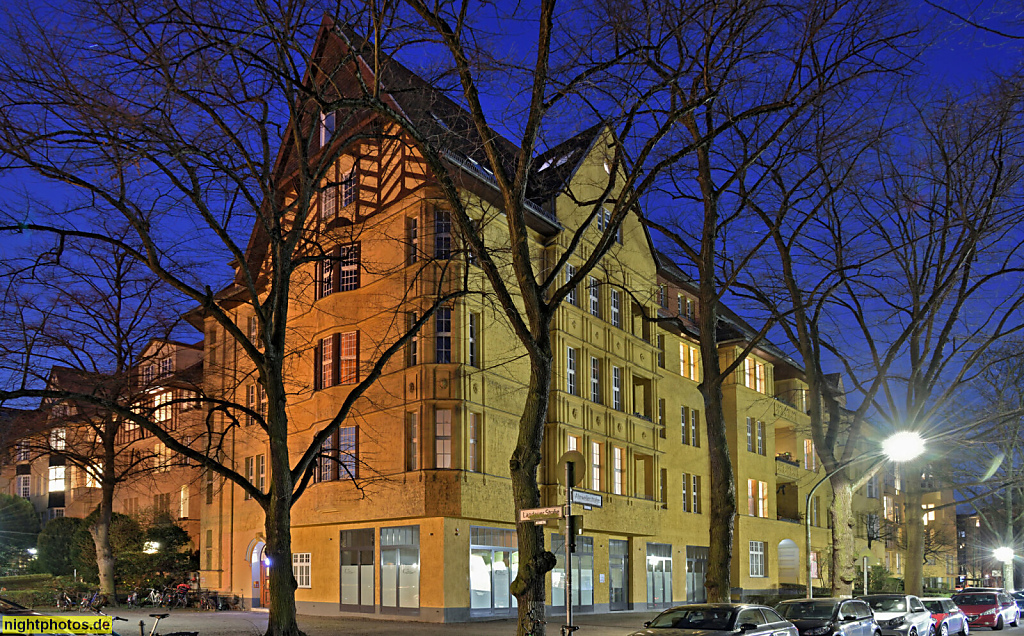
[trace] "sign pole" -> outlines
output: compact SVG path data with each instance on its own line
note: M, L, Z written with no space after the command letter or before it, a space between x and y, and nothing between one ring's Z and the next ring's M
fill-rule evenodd
M572 534L573 530L572 515L572 492L575 481L574 469L575 465L572 461L565 463L566 504L565 517L565 534L564 538L565 554L565 589L566 625L562 630L562 636L566 636L574 631L573 625L572 602Z

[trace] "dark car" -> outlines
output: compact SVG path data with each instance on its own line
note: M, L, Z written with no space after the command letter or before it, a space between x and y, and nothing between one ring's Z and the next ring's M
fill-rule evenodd
M988 591L984 592L971 592L958 593L951 598L957 604L967 617L972 627L989 627L995 630L1002 630L1007 623L1015 627L1019 621L1019 611L1013 599L1008 594Z
M935 628L937 636L947 636L951 634L958 634L962 636L969 636L969 623L965 614L950 598L940 597L932 598L922 598L921 601L930 612L935 623Z
M849 599L821 598L819 599L797 599L784 601L776 606L778 613L795 625L801 636L881 636L881 631L875 621L870 607L864 601Z
M1018 610L1024 610L1024 591L1017 591L1010 594L1012 598L1014 598L1015 602L1018 607Z
M698 604L673 607L664 611L652 620L644 624L645 629L634 632L630 636L735 636L740 633L746 636L799 636L797 629L792 623L784 619L773 609L765 606L746 604L719 603L721 604Z
M9 616L37 616L41 615L40 613L22 606L6 599L0 598L0 615Z

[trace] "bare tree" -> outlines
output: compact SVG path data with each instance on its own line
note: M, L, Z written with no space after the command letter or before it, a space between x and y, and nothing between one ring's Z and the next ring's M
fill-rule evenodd
M310 392L310 377L295 377L290 370L310 361L315 343L296 326L297 311L307 311L315 288L352 255L338 252L337 245L378 237L387 254L405 254L382 225L395 183L405 187L424 176L407 174L407 162L384 166L376 183L360 183L345 215L327 201L347 184L339 170L355 156L364 162L412 147L406 136L391 135L366 120L357 99L335 120L327 117L325 89L310 62L323 53L309 50L323 24L323 4L313 2L281 4L258 2L242 11L218 3L161 1L145 4L85 0L61 6L66 30L51 29L51 16L28 9L12 11L2 34L0 144L6 170L48 185L12 194L0 227L8 242L31 234L59 259L73 243L101 244L148 269L168 292L198 307L193 314L217 327L243 360L237 374L260 386L260 404L249 404L232 377L200 398L209 415L204 434L188 442L162 424L151 409L132 409L117 393L59 389L40 382L48 362L35 346L19 349L19 356L5 359L13 382L0 391L0 401L34 397L85 405L146 429L173 451L237 485L263 509L270 570L270 635L298 634L291 563L291 511L323 460L323 448L439 304L461 296L461 280L424 258L413 271L417 284L409 297L421 311L415 321L383 320L361 346L361 369L329 419L305 436L291 435L288 397ZM233 459L218 452L221 439L248 421L268 447L269 484L264 488L236 470ZM406 263L400 258L361 269L363 277L384 277ZM225 365L212 363L207 372L224 373ZM381 306L382 316L405 316ZM110 230L114 218L126 231Z

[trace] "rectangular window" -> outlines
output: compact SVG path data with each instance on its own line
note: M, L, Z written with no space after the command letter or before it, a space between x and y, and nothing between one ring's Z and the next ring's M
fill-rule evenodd
M380 528L380 553L381 557L380 572L380 600L383 611L420 608L420 567L419 526L398 527ZM369 603L373 605L372 595Z
M691 511L697 514L702 513L701 498L701 476L697 475L692 475L692 502Z
M820 527L820 497L816 496L811 500L811 524L816 527Z
M657 344L658 351L657 356L657 363L659 368L665 368L666 365L665 360L665 337L662 335L658 335L656 340Z
M746 450L749 452L754 452L755 447L754 444L753 421L751 417L746 417Z
M31 496L31 475L18 475L16 478L16 489L17 495L28 500Z
M319 297L322 298L334 293L335 287L334 267L335 261L333 257L329 257L318 260L317 266L319 273Z
M15 460L19 462L29 461L30 455L29 445L26 440L17 441L15 453Z
M700 376L699 359L699 349L686 343L680 343L680 372L682 376L695 381L699 381Z
M329 113L321 113L320 118L320 124L318 128L318 140L321 148L329 143L335 133L336 119L334 111Z
M749 541L749 561L750 565L749 570L750 577L761 578L766 577L765 556L765 542L757 541Z
M601 401L600 370L600 360L596 357L591 357L591 370L590 385L591 401L600 405Z
M163 444L158 442L154 445L153 449L154 467L157 472L164 472L169 471L172 466L173 460L173 456L172 451Z
M444 210L436 210L435 217L434 255L436 259L443 260L449 259L451 255L452 243L452 225L450 213Z
M437 308L435 316L435 363L440 364L444 364L451 363L451 340L452 310L449 308Z
M804 468L815 472L817 469L816 453L813 440L809 439L804 439Z
M410 366L414 366L418 364L418 354L419 332L418 329L409 341L408 352L408 363ZM414 327L418 319L416 312L410 312L408 315L407 328L410 332Z
M699 448L700 446L700 412L696 409L690 409L690 442L694 447Z
M591 486L592 490L598 491L602 490L603 481L602 466L602 461L603 445L599 442L591 442Z
M331 183L321 191L320 198L320 208L321 220L326 222L335 218L338 210L337 203L337 187Z
M334 385L334 369L333 336L321 339L320 346L320 387L323 388L329 387Z
M258 319L255 315L247 316L247 335L250 341L257 345L260 339L261 333L259 327L259 323Z
M621 299L620 290L614 289L610 289L611 322L614 327L620 328L622 327L621 306Z
M566 296L566 302L574 306L578 306L578 291L576 286L572 286L569 290ZM567 285L574 275L576 275L576 267L567 263L565 266L565 280Z
M255 464L253 456L244 457L244 473L247 481L251 484L255 485L255 474L254 470ZM246 491L243 499L252 499L251 494L247 491Z
M407 252L407 264L413 264L419 261L419 219L415 216L406 218Z
M692 320L696 319L695 318L695 303L693 299L687 297L685 300L685 315Z
M359 288L360 284L360 272L361 252L359 243L353 243L340 246L340 252L338 257L339 263L339 276L338 291L351 291Z
M612 397L612 405L615 410L622 411L623 409L622 396L622 368L614 366L612 368L612 388L613 392Z
M600 318L601 312L600 308L599 287L599 281L594 277L590 277L588 285L589 307L590 313L594 316Z
M647 543L647 598L648 606L665 606L672 603L673 599L672 574L672 546L668 544Z
M681 486L681 499L683 512L690 512L690 503L689 494L690 490L689 486L690 478L690 474L686 473L682 473Z
M66 476L66 471L65 466L61 465L59 466L50 466L48 472L48 487L47 491L51 493L56 492L64 492L66 488L65 478Z
M340 427L337 433L338 443L337 451L338 457L338 479L356 479L358 476L358 428L354 427Z
M213 471L207 470L205 474L206 476L205 484L206 502L207 505L212 505L214 501L215 475Z
M766 393L766 377L765 364L748 357L744 359L744 385L761 393Z
M468 464L467 469L472 472L481 472L480 442L481 426L481 416L476 413L469 413L469 437L468 441L469 451Z
M189 508L190 502L189 489L189 485L183 485L180 487L179 502L179 518L184 519L189 518L190 511Z
M689 407L683 406L681 408L681 443L685 445L690 445L689 419Z
M623 494L623 488L625 471L624 462L624 449L619 447L613 447L613 493L619 495Z
M875 475L866 483L865 488L865 497L878 499L878 482L877 475Z
M311 553L292 553L292 559L293 575L297 583L298 588L308 589L311 588Z
M338 464L337 441L337 432L333 432L322 444L317 459L317 465L313 480L315 482L332 481L336 479L338 474Z
M767 517L768 503L767 482L752 479L748 479L748 515L756 517Z
M356 201L358 189L358 182L355 167L346 174L342 176L339 183L340 199L341 208L344 209L350 206Z
M478 335L479 323L479 315L471 312L468 316L468 365L474 367L479 367L479 363L478 359L479 353Z
M171 391L163 391L153 395L153 408L154 406L153 417L154 421L161 423L167 422L172 419L173 411L171 401L173 396Z
M765 423L762 421L756 421L756 442L757 454L764 456L766 456L766 438Z
M567 451L574 451L582 449L581 437L572 435L567 435Z
M96 462L85 468L85 488L100 488L103 475L104 467L102 462Z
M435 409L435 468L452 468L452 410L448 409Z
M339 343L340 345L339 354L339 384L355 384L359 380L358 356L359 332L340 333Z
M667 285L660 285L658 288L658 301L659 305L663 308L668 308L668 302Z
M567 349L566 374L566 392L572 395L577 395L577 350L569 346Z
M407 428L406 462L407 470L412 471L419 470L419 439L420 435L419 428L418 413L412 412L407 414Z
M255 455L255 470L256 480L254 484L260 492L266 492L266 468L265 455L261 454Z

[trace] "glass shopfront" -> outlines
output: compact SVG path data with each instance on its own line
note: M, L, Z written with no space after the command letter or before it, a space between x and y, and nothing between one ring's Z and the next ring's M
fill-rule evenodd
M517 535L514 530L482 527L471 527L470 581L471 593L471 616L509 616L514 614L518 603L510 591L511 583L517 575L519 560Z
M572 556L572 600L574 608L583 611L594 611L594 550L593 537L579 536L576 540L576 548ZM557 558L556 566L551 575L552 587L552 606L565 606L565 561L564 538L561 534L551 534L551 550Z
M380 550L381 556L380 591L382 612L405 612L418 613L420 602L419 596L420 580L419 525L399 527L381 528Z

